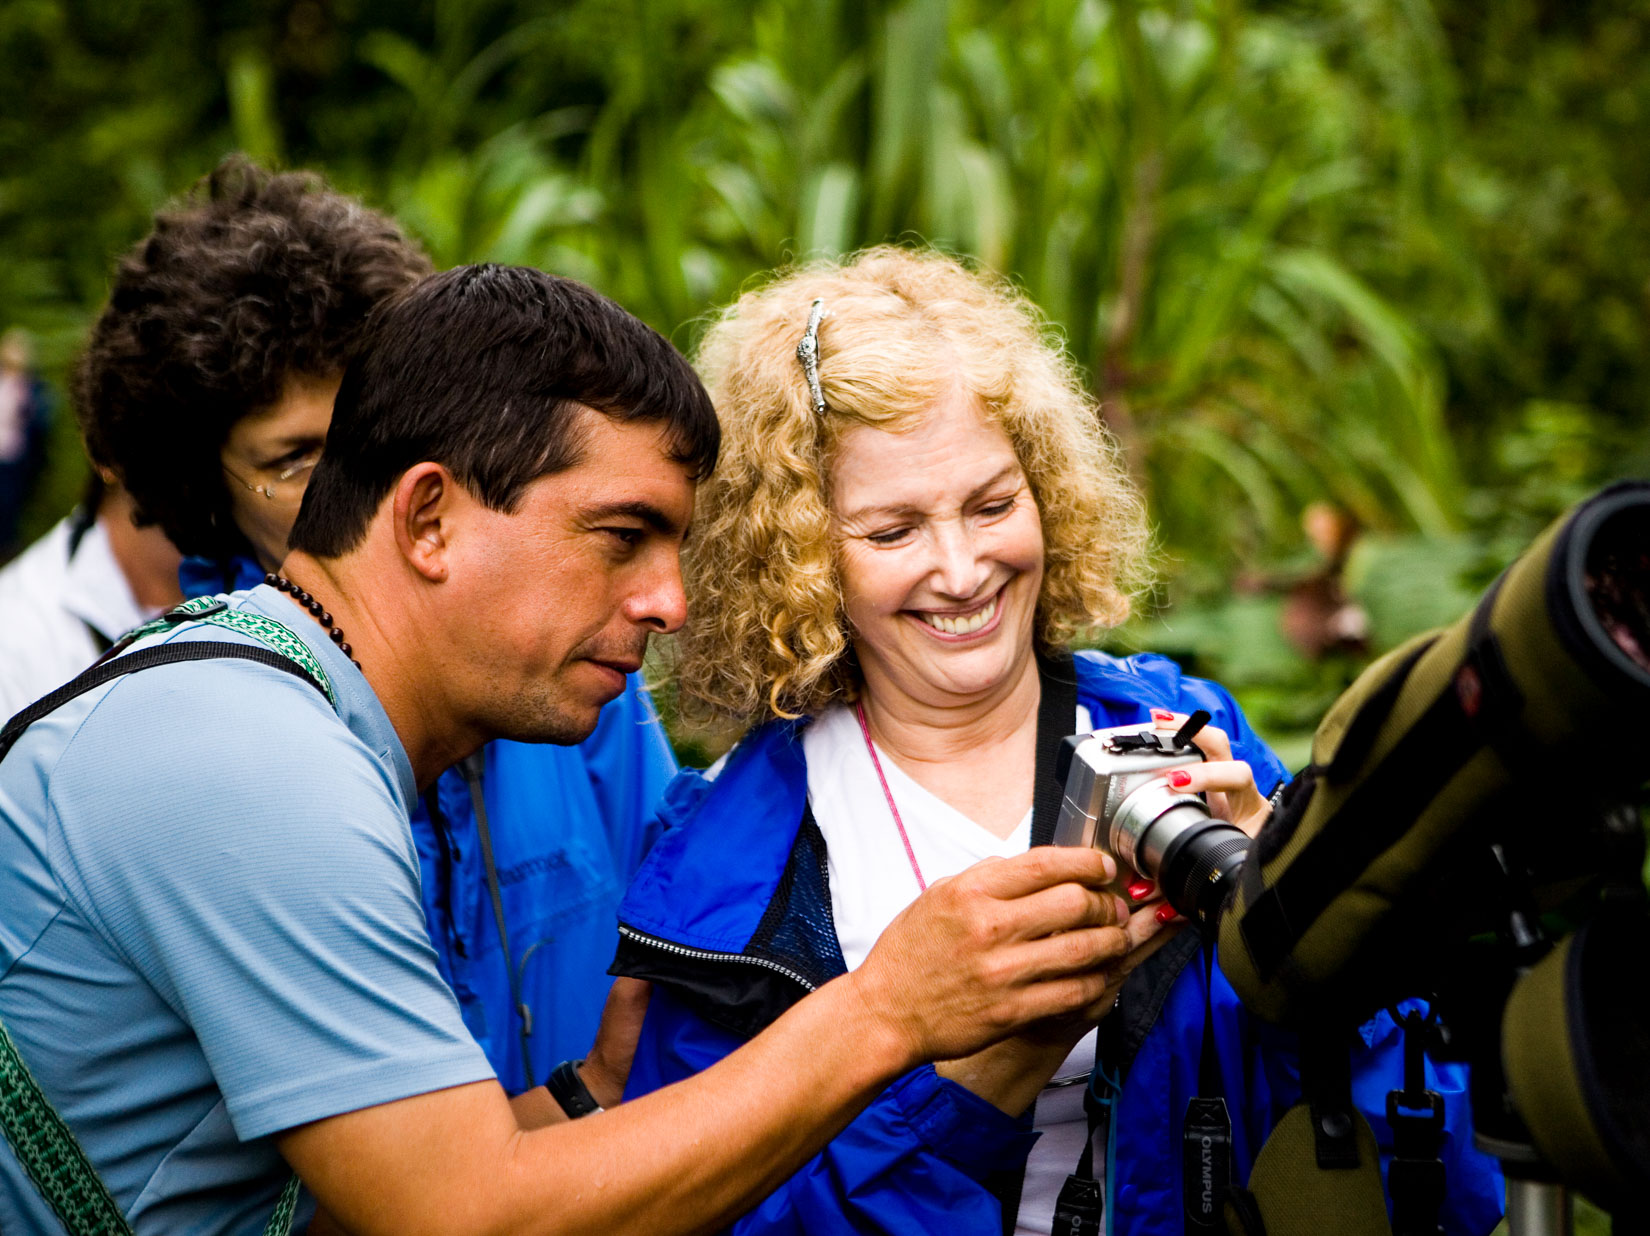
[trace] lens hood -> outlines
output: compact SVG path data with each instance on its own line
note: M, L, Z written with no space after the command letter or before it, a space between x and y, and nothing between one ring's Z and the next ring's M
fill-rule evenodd
M1536 1148L1566 1182L1612 1210L1650 1178L1650 1011L1636 982L1650 943L1650 917L1636 909L1607 911L1571 934L1517 982L1502 1013L1502 1062L1510 1094Z
M1630 695L1650 707L1650 668L1631 657L1611 634L1599 609L1598 576L1623 554L1642 553L1650 543L1650 483L1635 481L1613 485L1580 507L1560 533L1550 560L1546 587L1547 607L1558 635L1576 662L1604 689L1620 700ZM1619 582L1638 591L1636 598L1642 605L1648 584L1641 564L1633 576Z

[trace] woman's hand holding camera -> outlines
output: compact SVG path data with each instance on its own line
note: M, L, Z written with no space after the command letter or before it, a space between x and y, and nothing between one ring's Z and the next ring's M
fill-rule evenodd
M1205 793L1212 815L1229 821L1253 837L1270 815L1270 804L1258 791L1251 766L1247 762L1234 759L1229 736L1218 726L1204 725L1191 740L1207 757L1204 763L1170 770L1165 776L1173 787L1185 793ZM1173 733L1187 722L1187 716L1164 709L1152 709L1152 718L1157 729Z
M1191 740L1206 755L1206 762L1171 769L1162 776L1178 792L1205 795L1212 816L1226 820L1254 838L1271 814L1271 804L1259 793L1250 764L1233 758L1229 736L1218 726L1204 725ZM1158 921L1167 925L1181 918L1167 902L1154 897L1157 888L1151 880L1136 876L1128 885L1128 893L1137 906L1149 906ZM1187 722L1187 715L1164 709L1151 710L1155 728L1172 734Z

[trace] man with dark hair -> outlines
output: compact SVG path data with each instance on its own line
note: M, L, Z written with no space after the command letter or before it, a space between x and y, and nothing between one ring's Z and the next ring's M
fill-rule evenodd
M120 262L108 305L95 324L74 376L75 403L90 454L121 477L143 521L157 523L186 554L181 581L185 596L249 589L280 564L309 479L326 443L340 377L361 346L369 312L431 271L430 263L394 222L304 172L272 173L233 156L155 220L154 229ZM654 807L676 764L639 674L631 674L590 738L576 748L497 742L442 777L411 806L426 921L440 972L457 996L466 1023L511 1093L543 1081L559 1060L584 1053L595 1034L608 984L613 915L626 885L654 836Z
M291 548L320 557L338 557L357 547L380 504L403 472L438 449L458 481L493 509L511 511L532 479L569 469L586 451L593 423L579 413L594 410L621 424L662 422L666 449L695 479L709 472L715 461L720 431L707 395L672 347L609 300L573 280L552 278L529 268L484 266L457 269L428 280L417 297L407 297L340 388L330 444L288 542ZM444 340L439 353L428 347L432 337ZM579 323L578 334L567 333L568 322Z
M143 639L110 666L147 666L89 688L24 729L0 769L0 1015L24 1061L136 1231L247 1231L282 1213L288 1165L346 1230L369 1233L704 1231L730 1219L799 1165L890 1080L926 1061L1015 1048L1012 1032L1052 1016L1099 1014L1113 964L1127 949L1120 899L1099 890L1116 870L1099 852L1047 847L936 883L888 929L862 965L801 1000L756 1039L698 1077L570 1125L561 1118L616 1104L624 1050L605 1043L582 1079L506 1100L438 975L421 920L407 806L418 787L492 737L571 739L587 733L656 634L684 621L678 554L692 515L695 479L715 458L718 432L705 391L665 341L586 288L532 271L480 267L438 275L391 302L343 383L333 434L279 576L245 594L195 603L197 618ZM0 1156L0 1229L47 1230L51 1215L14 1156ZM908 1118L940 1145L971 1115L966 1091L945 1088ZM44 1168L37 1177L48 1193L80 1174Z

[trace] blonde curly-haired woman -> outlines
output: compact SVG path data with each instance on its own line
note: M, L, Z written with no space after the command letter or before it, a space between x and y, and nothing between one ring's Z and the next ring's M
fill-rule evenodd
M628 1091L640 1094L710 1065L815 987L858 965L887 924L931 881L1049 840L1054 812L1033 805L1053 782L1051 751L1065 733L1137 722L1174 726L1199 707L1215 718L1199 739L1209 761L1167 774L1178 789L1207 793L1215 810L1253 832L1286 774L1225 691L1149 654L1125 659L1066 649L1074 637L1120 622L1145 575L1148 536L1143 507L1068 359L1034 308L1011 287L938 254L888 248L786 274L740 298L710 329L697 358L724 427L720 464L701 489L685 566L691 618L677 646L679 687L688 701L751 729L710 773L683 773L666 797L667 830L622 904L618 970L655 983ZM1092 1232L1107 1198L1112 1231L1182 1231L1181 1133L1190 1096L1214 1088L1232 1113L1232 1177L1241 1183L1270 1124L1299 1094L1286 1041L1249 1021L1190 931L1163 948L1173 912L1138 878L1128 933L1138 947L1116 973L1122 1004L1101 1025L1064 1023L904 1077L733 1229L740 1233ZM1455 1140L1449 1229L1488 1232L1500 1213L1492 1167ZM1383 1014L1355 1066L1384 1092L1401 1076L1397 1031ZM1445 1068L1429 1077L1459 1107L1463 1078Z

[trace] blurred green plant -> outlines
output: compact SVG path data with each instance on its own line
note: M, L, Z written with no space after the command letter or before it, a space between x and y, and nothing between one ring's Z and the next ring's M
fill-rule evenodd
M1277 632L1278 599L1232 586L1299 560L1301 509L1328 501L1369 530L1346 579L1371 616L1372 651L1449 614L1558 509L1604 479L1650 468L1647 214L1650 172L1636 154L1650 133L1650 14L1624 2L1291 0L576 0L549 10L525 0L232 0L194 7L149 0L19 0L0 9L0 62L10 84L0 108L0 322L32 326L51 375L60 379L117 251L143 232L152 211L230 149L315 168L399 215L441 261L524 261L592 281L690 349L704 314L770 267L891 239L931 241L1011 276L1037 301L1089 374L1109 426L1127 448L1160 526L1163 603L1114 641L1163 647L1229 682L1274 738L1293 743L1357 663L1305 661ZM78 469L64 424L56 470L33 516L38 529L73 497Z

